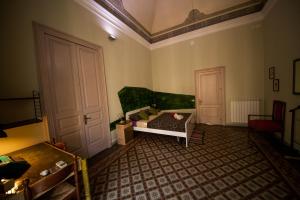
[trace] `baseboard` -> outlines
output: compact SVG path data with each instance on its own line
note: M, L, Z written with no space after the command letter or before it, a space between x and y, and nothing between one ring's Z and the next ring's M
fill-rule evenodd
M111 133L112 145L116 144L117 142L117 134L116 130L117 129L113 130L109 133Z

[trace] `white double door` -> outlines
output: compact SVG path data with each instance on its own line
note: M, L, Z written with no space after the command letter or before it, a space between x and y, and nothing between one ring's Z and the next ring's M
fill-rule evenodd
M69 151L84 157L91 157L101 151L111 146L111 141L109 127L107 100L104 71L103 55L100 47L96 48L87 46L86 44L82 45L54 35L44 34L43 43L44 53L46 64L45 69L41 70L43 78L48 79L43 81L44 102L49 120L49 124L50 132L57 141L61 141L65 143Z

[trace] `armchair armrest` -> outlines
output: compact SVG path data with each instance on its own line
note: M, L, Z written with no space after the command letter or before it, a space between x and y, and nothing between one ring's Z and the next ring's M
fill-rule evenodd
M261 115L249 114L248 117L248 121L251 120L251 117L257 117L260 118L258 117L267 118L272 118L272 115Z

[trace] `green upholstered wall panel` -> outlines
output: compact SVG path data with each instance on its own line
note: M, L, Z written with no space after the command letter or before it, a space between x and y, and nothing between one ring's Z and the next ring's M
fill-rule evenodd
M121 117L120 119L118 119L110 123L110 131L115 130L116 129L116 125L121 121Z
M118 92L118 94L122 108L123 112L125 113L129 111L137 109L143 107L151 105L153 102L153 91L150 90L146 88L132 87L124 87L123 89Z
M157 108L162 110L169 109L184 109L195 108L195 96L191 95L178 94L158 92L152 91L148 89L144 88L134 87L124 87L123 89L118 92L118 94L121 104L123 112L125 113L132 110L147 106L152 106L155 104Z
M191 95L178 94L168 93L158 92L154 92L154 101L153 103L157 105L155 106L161 110L178 109L186 109L195 108L195 96Z

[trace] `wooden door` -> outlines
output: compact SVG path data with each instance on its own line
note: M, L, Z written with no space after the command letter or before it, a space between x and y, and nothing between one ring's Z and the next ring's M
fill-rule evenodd
M100 76L105 72L100 70L104 68L102 53L90 48L83 46L78 46L77 51L78 62L79 70L79 74L81 86L82 101L83 109L83 114L85 126L86 140L89 156L92 156L108 147L106 135L106 131L109 127L108 126L109 122L104 117L107 112L106 106L106 97L102 95L105 88L104 78Z
M199 70L195 71L196 95L196 101L197 119L197 123L214 124L225 124L225 108L224 89L225 91L224 82L224 67L218 67L214 68Z
M43 105L49 120L49 129L50 137L62 142L66 143L67 150L86 158L90 157L106 148L111 147L111 141L109 127L109 121L104 66L102 48L68 35L38 24L34 24L37 44L37 51L39 63L39 72Z
M82 156L86 157L88 153L86 149L86 140L83 121L83 117L80 86L78 75L78 70L76 67L76 45L68 41L48 35L45 36L46 42L46 52L48 64L47 67L47 72L49 83L50 99L45 99L50 106L52 114L50 123L54 122L54 132L56 136L56 140L66 143L68 150Z

